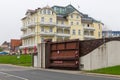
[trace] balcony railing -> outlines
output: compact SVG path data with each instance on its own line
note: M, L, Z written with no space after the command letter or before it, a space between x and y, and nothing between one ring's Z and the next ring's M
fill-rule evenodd
M28 27L21 27L21 31L25 31L27 28Z
M84 35L84 38L91 39L95 39L95 36L91 35Z
M36 25L36 23L31 23L27 25L29 28L35 27Z
M69 25L61 24L60 24L55 25L59 28L63 28L70 29L70 26Z
M85 26L84 28L83 26L84 30L95 30L95 28L90 26L89 27Z
M26 45L20 46L20 49L25 48L32 48L36 45L34 44L29 44L31 45Z
M65 37L70 37L70 34L66 33L56 33L56 36Z
M41 30L40 35L45 36L54 36L56 34L54 32L46 31L42 31Z
M40 25L43 26L53 26L53 28L56 24L53 22L40 22Z
M32 32L21 36L21 38L26 38L30 37L35 36L35 32Z

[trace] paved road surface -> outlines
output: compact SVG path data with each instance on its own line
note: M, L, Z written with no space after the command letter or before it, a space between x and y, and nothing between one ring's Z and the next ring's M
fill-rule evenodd
M117 78L112 77L110 78L111 77L96 76L77 73L73 74L71 74L69 73L73 71L71 71L69 72L68 70L68 73L57 72L46 70L37 69L29 68L14 66L10 65L6 65L0 64L0 80L120 80L120 77L119 79Z

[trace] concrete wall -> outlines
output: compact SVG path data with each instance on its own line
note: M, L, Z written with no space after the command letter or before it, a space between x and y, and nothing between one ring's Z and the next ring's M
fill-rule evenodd
M46 68L45 67L45 43L40 43L40 45L39 43L37 47L38 51L38 54L36 55L34 55L34 67ZM37 62L36 63L36 61L37 61Z
M88 54L81 57L80 59L80 63L84 65L83 68L80 69L85 70L90 70L106 67L111 66L120 65L120 41L113 41L106 43L94 50Z

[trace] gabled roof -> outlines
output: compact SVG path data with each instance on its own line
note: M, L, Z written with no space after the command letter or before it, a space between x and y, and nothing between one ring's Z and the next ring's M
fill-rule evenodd
M42 8L41 7L41 11L43 9L48 9L54 12L55 13L56 13L51 7L47 5L48 6L46 6Z
M28 9L26 13L26 14L30 13L31 14L35 13L35 10Z
M9 45L11 44L9 42L5 41L1 44L4 45L10 46Z

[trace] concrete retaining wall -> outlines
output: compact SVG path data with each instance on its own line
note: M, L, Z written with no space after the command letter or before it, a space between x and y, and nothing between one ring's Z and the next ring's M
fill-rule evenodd
M112 41L108 42L102 45L88 54L81 57L80 60L80 64L83 64L83 68L80 69L85 70L90 70L106 67L111 66L120 65L120 41Z

